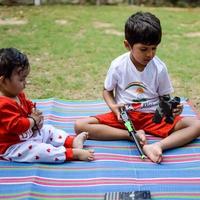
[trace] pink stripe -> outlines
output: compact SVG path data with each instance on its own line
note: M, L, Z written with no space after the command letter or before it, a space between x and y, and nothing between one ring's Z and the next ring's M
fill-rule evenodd
M169 196L173 195L178 196L186 196L195 197L199 197L200 196L200 192L180 192L182 193L178 192L167 192L163 193L165 192L161 193L163 192L156 193L158 192L153 192L153 195L154 197L159 196Z
M145 163L152 162L148 159L140 160L142 159L138 156L128 155L115 154L95 153L95 160L98 161L116 161L131 162L129 163L136 162ZM195 162L200 161L200 155L198 154L183 154L181 155L169 155L167 156L163 155L163 163L176 163L191 162Z
M109 144L107 145L88 145L84 147L91 148L99 148L114 149L136 149L136 145L135 147L134 142L132 146L130 142L130 147L129 145L125 146L121 146L117 145L113 146ZM186 146L183 147L186 148L191 148L196 147L194 148L199 147L200 147L200 143L195 143L197 144L193 143L195 144L191 143L193 144L189 144Z
M86 145L83 147L88 148L99 148L114 149L136 149L136 146L131 146L133 145L129 146L116 146L118 145L114 146L110 145L109 144L107 145Z
M82 187L86 186L86 187L90 186L105 185L121 185L134 184L138 185L143 184L151 184L149 185L156 184L171 184L169 185L178 184L195 184L199 185L200 183L200 178L149 178L140 179L132 178L108 178L100 177L102 178L84 179L50 179L38 177L28 177L24 178L2 178L1 180L1 184L23 184L29 182L40 185L59 187Z
M66 122L64 123L69 122L73 122L78 119L83 118L85 118L83 116L69 117L61 117L49 115L48 115L44 116L45 121L46 120L50 120L54 122Z
M86 109L84 108L88 107L92 108L93 106L94 108L98 107L102 107L107 108L107 106L104 102L100 103L102 102L96 102L98 103L92 102L90 103L89 101L85 101L85 104L84 102L76 101L78 102L74 101L74 103L72 100L72 103L67 103L69 102L65 101L62 103L55 100L51 101L52 100L44 102L42 101L36 101L36 105L37 104L41 106L49 106L49 105L61 107L77 108L82 108Z
M48 195L44 194L40 194L29 192L25 193L24 193L13 195L9 195L11 196L6 195L0 196L0 199L7 199L12 198L12 199L14 198L25 197L29 196L27 197L38 197L51 199L60 198L87 198L91 199L96 198L103 198L104 196L104 194L77 194L71 195L73 194L66 195L68 194L64 195L54 195L52 194Z

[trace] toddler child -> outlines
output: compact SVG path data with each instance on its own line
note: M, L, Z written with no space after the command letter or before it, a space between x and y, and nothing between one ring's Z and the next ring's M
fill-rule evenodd
M26 55L14 48L2 48L0 51L0 157L6 160L21 162L32 162L55 163L61 163L67 161L73 160L92 161L94 158L94 154L93 150L87 150L83 149L83 145L88 136L88 133L84 132L75 137L71 136L64 131L56 128L50 125L43 125L43 117L42 112L36 109L34 103L27 99L23 91L26 85L26 79L30 71L29 61Z

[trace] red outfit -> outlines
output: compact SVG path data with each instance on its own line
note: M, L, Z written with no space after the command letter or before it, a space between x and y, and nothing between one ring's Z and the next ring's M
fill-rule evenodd
M163 118L161 123L157 124L152 121L154 114L155 113L145 113L134 111L129 111L129 116L133 122L135 129L138 130L142 129L143 130L147 133L157 136L162 137L167 137L172 131L172 130L177 122L183 117L180 116L176 116L174 120L173 124L166 123ZM116 128L125 129L125 127L123 123L118 121L116 115L112 112L108 112L110 113L101 114L93 117L97 118L100 124L105 124Z
M15 101L9 98L4 96L0 96L0 154L3 154L6 150L6 149L12 145L20 142L20 140L19 135L25 132L29 129L30 125L30 123L27 117L31 112L34 105L31 101L27 100L24 93L20 93L18 96L19 102L20 100L21 105L20 105Z
M19 104L14 100L10 98L4 96L0 96L0 153L4 159L9 160L20 162L35 162L39 161L44 162L61 162L67 160L73 160L73 153L72 148L74 136L70 136L65 132L54 127L49 125L44 125L41 130L42 135L34 132L34 136L29 138L25 140L19 138L30 129L30 122L28 117L32 112L34 105L31 101L26 98L24 93L21 93L17 96L20 102ZM9 147L13 146L10 152ZM53 133L50 131L53 130ZM34 151L30 151L34 149Z

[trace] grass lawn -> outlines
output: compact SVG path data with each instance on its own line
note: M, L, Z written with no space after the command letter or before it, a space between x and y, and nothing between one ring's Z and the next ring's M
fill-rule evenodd
M53 6L46 6L36 7L32 6L8 7L0 7L0 47L15 47L26 53L29 57L32 68L28 81L26 92L30 98L45 98L54 97L72 100L89 100L102 99L102 91L104 79L110 63L114 58L126 51L123 45L123 35L124 23L128 17L133 13L140 10L152 12L160 18L163 30L163 35L162 42L157 50L157 54L167 65L175 90L175 95L187 97L193 101L200 112L200 56L199 52L200 42L200 9L157 8L128 6L80 6L57 5Z

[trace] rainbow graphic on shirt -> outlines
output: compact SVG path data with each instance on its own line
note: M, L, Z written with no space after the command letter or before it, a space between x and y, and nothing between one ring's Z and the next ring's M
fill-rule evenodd
M134 99L132 99L133 104L134 108L140 108L142 107L142 103L148 100L147 99L147 98L144 97L145 90L147 89L145 85L141 82L133 82L129 83L126 87L125 90L132 88L133 88L133 92L135 93L136 98Z

